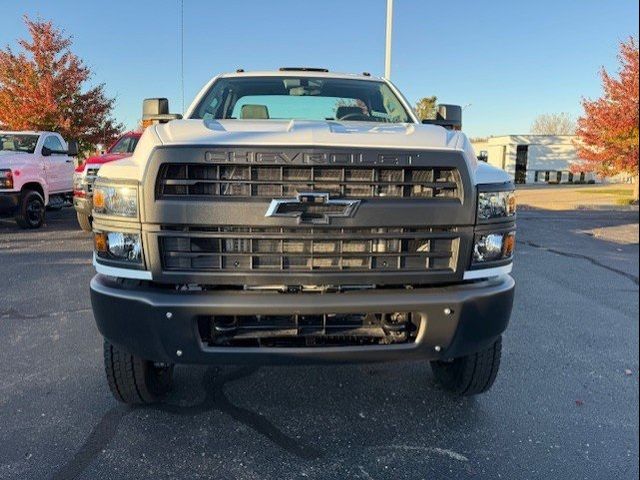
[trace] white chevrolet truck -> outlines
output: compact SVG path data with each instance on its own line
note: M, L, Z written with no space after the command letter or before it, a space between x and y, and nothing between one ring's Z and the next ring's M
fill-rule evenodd
M57 208L71 205L73 194L73 174L75 166L73 157L77 156L77 144L71 140L68 145L59 133L52 132L20 132L0 131L0 215L12 215L21 228L32 229L39 228L44 222L46 207Z
M502 335L511 315L514 287L511 272L515 239L514 185L507 173L478 161L467 137L461 131L461 107L440 105L438 119L420 123L408 102L389 81L371 76L336 74L322 69L288 68L272 72L239 72L217 76L203 88L183 117L169 114L166 99L145 99L144 119L159 122L147 128L132 157L102 166L94 187L94 262L97 273L91 283L92 306L98 327L105 339L104 356L107 380L114 397L127 404L156 402L170 388L174 364L367 362L401 360L430 361L435 377L447 390L463 396L485 392L493 385L500 363Z

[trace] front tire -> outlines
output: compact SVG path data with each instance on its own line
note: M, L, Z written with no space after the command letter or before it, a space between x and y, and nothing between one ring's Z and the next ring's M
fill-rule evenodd
M109 387L114 397L120 402L131 405L151 404L157 402L171 389L174 365L159 366L153 362L141 358L105 340L104 345L104 365Z
M76 212L77 216L77 220L81 230L88 233L92 231L92 224L91 219L88 215L78 212Z
M451 361L432 361L431 366L435 377L445 390L460 396L472 396L488 391L495 381L500 364L502 344L502 339L501 337L489 348L474 354L456 358Z
M22 193L20 202L15 216L15 220L19 227L25 229L36 229L41 227L44 222L45 214L45 206L43 197L37 192L33 190L27 190Z

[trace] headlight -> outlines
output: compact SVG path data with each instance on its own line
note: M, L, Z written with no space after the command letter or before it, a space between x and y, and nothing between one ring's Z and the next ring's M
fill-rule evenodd
M84 190L83 185L83 177L81 173L74 173L73 176L73 185L74 191L82 191Z
M13 175L11 170L7 169L3 169L1 170L0 171L0 188L7 189L12 189L13 187Z
M478 220L488 220L500 218L506 218L513 217L516 212L516 199L514 191L497 191L495 192L480 192L478 195Z
M493 262L510 259L513 255L515 244L515 231L508 232L480 234L476 235L474 244L473 257L473 263L476 264L489 262Z
M94 235L94 244L96 255L100 258L139 264L142 264L142 246L139 234L116 232L96 232Z
M95 184L93 191L93 207L95 212L101 214L132 218L137 218L138 214L138 193L137 186L133 185L119 185L108 182L104 180L98 179Z

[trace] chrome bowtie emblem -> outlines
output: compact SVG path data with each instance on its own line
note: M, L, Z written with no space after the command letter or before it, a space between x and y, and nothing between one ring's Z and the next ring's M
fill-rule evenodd
M324 224L329 224L332 217L350 217L354 214L360 203L360 200L331 199L329 193L315 193L299 193L295 198L287 199L273 199L270 204L265 216L268 217L280 217L297 218L299 223Z

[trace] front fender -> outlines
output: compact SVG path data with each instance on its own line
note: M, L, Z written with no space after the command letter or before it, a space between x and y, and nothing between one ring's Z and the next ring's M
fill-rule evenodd
M21 165L19 164L12 165L12 170L20 173L16 175L14 172L14 190L21 191L25 185L32 183L37 183L43 191L45 206L49 201L49 190L44 171L42 169L41 164L37 167L26 163Z

